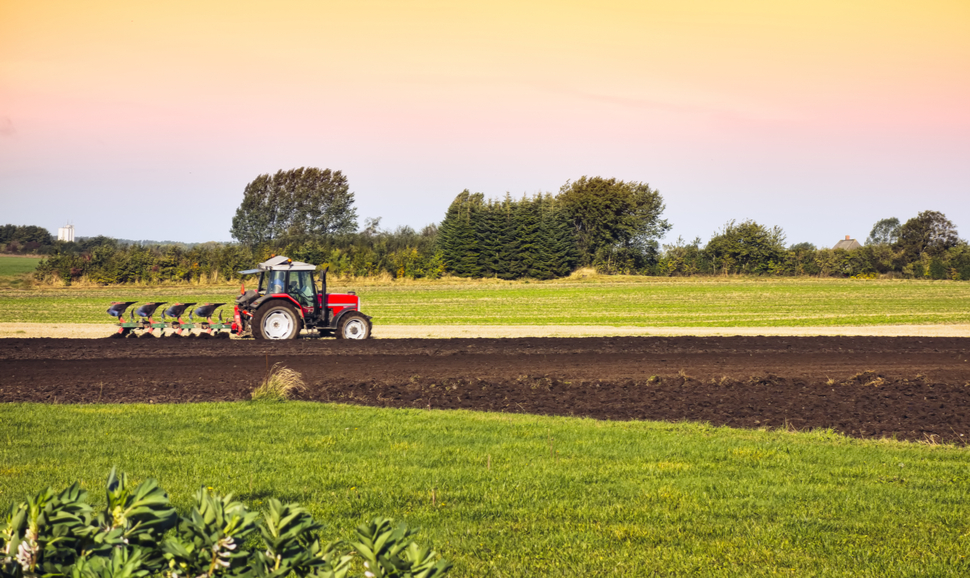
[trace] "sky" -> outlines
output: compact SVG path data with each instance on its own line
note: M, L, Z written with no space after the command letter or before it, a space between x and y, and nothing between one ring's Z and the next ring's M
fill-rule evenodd
M383 229L440 223L450 202L465 188L494 198L551 192L584 175L647 183L662 194L672 229L662 243L709 238L732 219L783 227L789 242L831 246L848 234L863 241L876 221L892 216L904 221L925 210L941 211L970 238L970 1L963 0L870 0L468 1L421 0L261 1L0 0L0 223L40 225L53 231L70 222L78 235L195 242L232 240L228 229L246 184L261 174L307 166L343 171L354 193L359 220L380 217Z

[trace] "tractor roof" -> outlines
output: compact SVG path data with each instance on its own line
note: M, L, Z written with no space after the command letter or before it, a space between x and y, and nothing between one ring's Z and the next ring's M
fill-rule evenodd
M317 269L316 265L303 262L295 261L284 256L275 256L257 265L256 269L240 271L241 274L253 274L265 271L313 271Z

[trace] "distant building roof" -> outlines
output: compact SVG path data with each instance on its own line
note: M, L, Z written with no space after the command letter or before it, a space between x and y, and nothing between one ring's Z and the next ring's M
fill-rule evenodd
M856 249L861 248L862 245L856 240L852 239L850 235L846 235L844 240L840 240L833 248L834 251L839 249L846 250L852 250Z

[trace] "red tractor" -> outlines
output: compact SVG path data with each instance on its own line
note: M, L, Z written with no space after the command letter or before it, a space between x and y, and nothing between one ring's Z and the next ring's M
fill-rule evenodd
M370 337L372 325L370 317L360 312L360 300L354 292L343 294L327 293L326 270L321 273L321 284L318 290L315 280L316 265L295 261L283 256L276 256L258 265L256 269L241 271L242 274L260 274L258 289L245 291L236 299L233 322L230 331L239 336L252 336L258 339L294 339L298 337L302 329L315 330L321 335L334 335L339 339L366 339Z

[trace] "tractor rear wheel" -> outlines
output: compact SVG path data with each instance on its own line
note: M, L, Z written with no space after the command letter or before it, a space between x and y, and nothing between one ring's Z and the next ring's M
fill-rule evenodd
M257 310L253 318L253 336L257 339L283 340L294 339L299 335L301 322L292 306L284 303L276 304L267 304Z
M371 331L371 322L362 314L358 312L351 312L342 317L338 325L336 336L339 339L348 339L361 340L369 338Z

